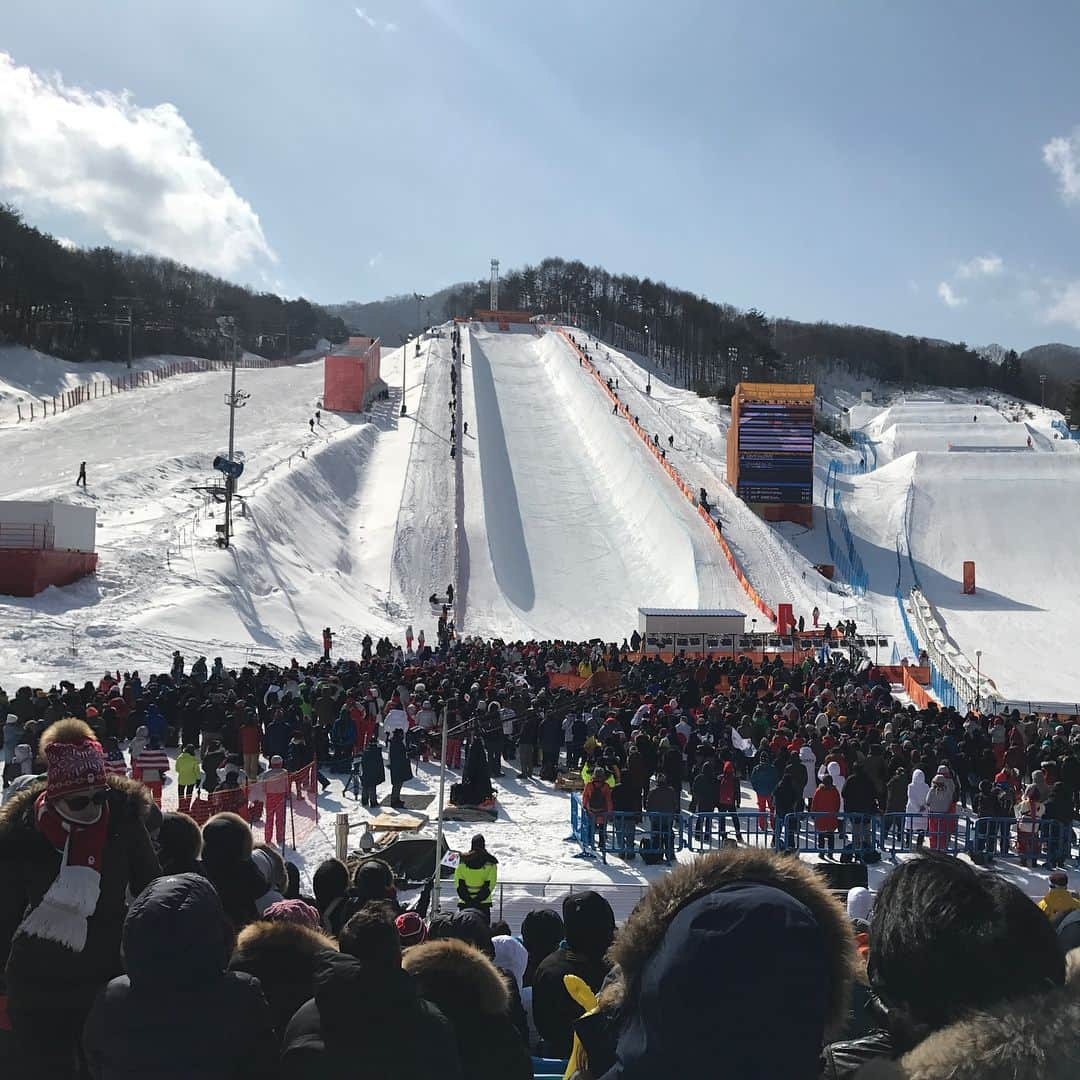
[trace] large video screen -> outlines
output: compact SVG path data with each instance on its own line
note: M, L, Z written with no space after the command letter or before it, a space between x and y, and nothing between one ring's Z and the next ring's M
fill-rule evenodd
M811 504L813 496L813 404L771 404L746 402L739 406L739 461L738 494L748 502L772 504Z

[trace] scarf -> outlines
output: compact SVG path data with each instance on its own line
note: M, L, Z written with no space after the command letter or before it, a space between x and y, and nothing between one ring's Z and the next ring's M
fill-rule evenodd
M56 942L80 954L87 943L87 919L95 912L100 896L103 855L108 833L109 809L106 803L97 822L87 825L67 821L51 806L43 792L34 803L34 825L38 831L62 856L58 875L38 905L25 916L16 933Z

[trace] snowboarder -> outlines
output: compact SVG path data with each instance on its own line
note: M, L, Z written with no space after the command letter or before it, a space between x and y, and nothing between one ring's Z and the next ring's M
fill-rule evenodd
M454 597L454 588L452 584L449 584L447 587L446 594L448 599L448 603L452 605Z
M321 426L321 410L317 410L315 414L315 419L317 423Z
M82 461L80 464L79 471L76 483L76 486L82 485L85 489L87 483L86 470L86 462Z
M617 416L618 412L618 405L617 400L613 405L612 414Z
M466 435L468 434L468 422L464 420L463 425L463 434Z
M674 444L674 439L673 435L669 435L668 442L669 448L673 448Z
M314 434L314 429L315 423L314 418L309 418L309 428L311 433Z
M659 440L658 433L654 433L653 440L654 446L659 446Z

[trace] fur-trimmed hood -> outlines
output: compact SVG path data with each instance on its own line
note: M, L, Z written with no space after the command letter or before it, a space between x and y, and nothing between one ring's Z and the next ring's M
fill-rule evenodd
M490 960L470 945L454 939L444 939L425 943L407 950L403 957L403 968L416 979L421 995L432 1002L452 1020L463 1011L490 1015L507 1013L510 1001L508 989L501 975Z
M1076 981L1075 964L1070 964L1068 986L1050 990L1046 994L1003 1003L995 1009L979 1012L934 1033L897 1061L882 1059L869 1062L855 1074L858 1080L1014 1080L1018 1077L1037 1077L1041 1080L1074 1080L1080 1073L1080 983Z
M794 1080L816 1076L822 1042L845 1023L855 965L853 936L844 911L817 875L797 860L756 849L741 849L711 854L679 866L654 884L617 935L609 954L621 974L601 992L601 1008L616 1013L616 1063L604 1080L639 1080L663 1070L694 1075L707 1065L717 1044L733 1075L782 1075ZM785 1016L783 1038L775 1039L759 1008L762 1001L769 1001L768 1016Z
M257 966L265 970L276 970L284 977L292 970L310 971L313 964L323 959L327 950L337 951L337 944L324 933L298 923L279 921L260 921L247 925L239 935L229 965L231 970L252 971Z

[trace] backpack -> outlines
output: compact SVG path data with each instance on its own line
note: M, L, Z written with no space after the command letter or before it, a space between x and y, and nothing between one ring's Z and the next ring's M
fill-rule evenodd
M602 788L600 784L594 783L591 790L587 809L591 812L606 812L607 807Z

